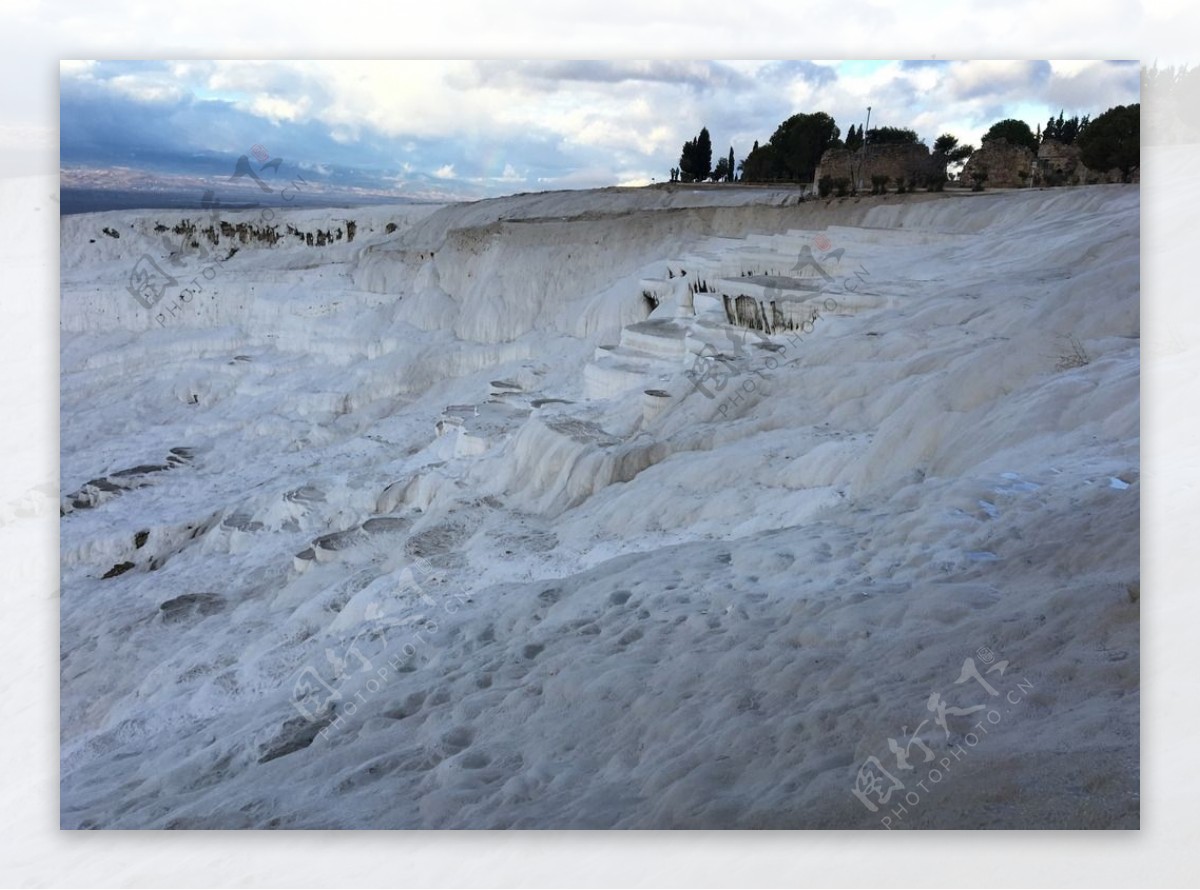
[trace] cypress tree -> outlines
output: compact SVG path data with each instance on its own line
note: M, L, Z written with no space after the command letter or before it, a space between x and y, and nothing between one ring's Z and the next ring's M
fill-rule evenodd
M686 182L707 180L712 174L712 155L711 140L707 128L702 128L698 137L685 143L682 150L680 161L681 179Z

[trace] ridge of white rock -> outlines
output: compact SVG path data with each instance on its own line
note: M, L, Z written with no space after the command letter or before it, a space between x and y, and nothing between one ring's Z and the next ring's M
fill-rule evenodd
M652 189L532 194L462 205L280 213L279 230L330 231L353 216L357 238L313 247L299 237L216 245L206 289L165 320L127 292L128 272L144 253L174 271L160 236L181 222L178 210L63 219L62 403L63 827L876 827L880 819L850 793L863 762L926 718L930 691L953 692L965 659L987 649L1011 666L1003 685L1033 684L911 825L935 827L1136 825L1139 367L1137 187L1107 186L1056 191L796 203L793 191L768 189ZM937 757L964 741L964 727L921 731ZM232 227L254 215L222 214Z

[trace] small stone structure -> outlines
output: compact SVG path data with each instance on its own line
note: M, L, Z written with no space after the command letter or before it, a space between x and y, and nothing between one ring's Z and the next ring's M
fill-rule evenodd
M869 188L873 175L886 175L893 185L902 179L910 183L916 180L922 182L935 170L928 147L922 143L877 145L854 151L843 148L828 149L823 155L816 172L816 182L826 175L834 179L844 178Z
M1002 138L985 141L970 157L964 166L960 179L966 183L972 183L976 172L986 172L985 188L1011 188L1031 185L1036 165L1035 155L1027 147L1013 144Z
M1034 185L1076 185L1087 181L1087 169L1080 160L1080 149L1075 145L1068 145L1056 140L1046 139L1041 143L1038 153L1036 169L1034 175Z
M1080 150L1076 144L1066 145L1055 140L1048 139L1043 141L1039 149L1035 174L1035 185L1071 185L1105 183L1119 183L1123 180L1120 170L1116 168L1108 171L1097 171L1082 164ZM1137 183L1140 179L1139 170L1135 168L1131 175L1131 181Z

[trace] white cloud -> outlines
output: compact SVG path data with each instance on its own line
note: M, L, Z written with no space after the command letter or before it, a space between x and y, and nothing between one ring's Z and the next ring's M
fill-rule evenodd
M1097 113L1114 104L1137 101L1137 68L1094 62L971 61L904 63L893 61L835 63L738 61L730 62L301 62L186 61L169 63L64 63L61 76L146 103L222 100L275 126L317 124L310 132L324 134L314 159L332 146L371 146L390 155L391 170L437 170L437 176L508 185L539 180L578 185L580 176L596 176L591 185L638 180L676 164L681 144L707 125L718 156L731 144L741 160L755 140L766 142L780 121L797 112L826 111L836 119L843 134L872 108L871 126L913 127L928 143L947 130L966 142L976 142L989 125L1004 116L1023 117L1033 127L1061 107L1069 114Z
M276 96L262 95L256 97L249 103L249 111L274 123L282 121L296 121L305 119L311 103L307 97L302 97L297 101L293 102Z
M119 75L108 79L107 84L114 90L140 102L154 103L177 102L185 98L189 93L183 86L157 77L149 78L136 75Z
M951 63L949 76L945 80L945 92L951 100L966 100L986 98L1006 99L1014 93L1030 94L1049 75L1050 66L1044 62L1030 61L974 61Z

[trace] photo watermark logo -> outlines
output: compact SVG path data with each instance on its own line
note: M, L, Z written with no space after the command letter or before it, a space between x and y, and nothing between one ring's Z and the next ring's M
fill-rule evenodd
M825 253L819 259L807 244L798 251L796 262L790 270L793 277L807 271L813 273L787 288L776 279L765 287L762 301L740 295L735 301L724 294L729 321L747 329L742 338L733 337L732 353L719 350L707 341L697 354L691 368L684 373L695 389L709 399L716 399L734 378L746 374L751 375L723 396L716 410L727 419L730 409L759 387L755 377L764 380L781 365L798 362L800 357L784 360L789 348L803 342L803 337L813 333L823 314L835 313L842 306L837 297L857 293L871 274L863 264L851 273L835 276L825 267L834 260L840 268L845 248L834 249L831 240L823 234L814 238L814 246ZM799 320L785 318L777 306L798 290L821 300ZM767 353L760 364L754 365L748 344ZM772 336L780 338L786 342L777 342ZM751 336L758 339L751 344Z
M382 689L393 675L416 670L412 663L440 630L437 620L423 616L413 616L397 621L391 620L378 603L371 603L365 611L364 621L371 623L340 650L333 646L324 647L324 655L329 668L323 672L310 662L296 673L292 688L291 703L300 715L312 723L324 723L318 734L326 739ZM400 572L396 581L399 594L451 615L457 613L462 605L471 601L469 596L456 586L434 591L434 584L439 581L438 571L425 558L418 558ZM375 645L374 651L365 653L359 644L365 639ZM389 655L390 648L401 639L404 645ZM361 687L351 693L350 687ZM386 658L386 665L377 663Z
M949 774L952 766L963 760L1005 716L1000 707L1007 703L1007 712L1024 701L1034 688L1032 683L1023 678L1006 690L998 689L993 683L1000 684L1009 665L1007 660L997 661L994 653L987 647L981 647L975 654L987 669L982 675L974 657L965 658L955 687L974 680L988 697L982 702L959 707L948 704L939 691L933 691L926 701L926 708L933 716L932 721L944 733L943 742L949 745L952 733L949 718L964 718L965 734L956 732L962 743L954 743L940 759L919 734L931 718L923 719L909 736L907 726L901 727L900 740L888 737L888 749L895 759L895 769L903 779L889 771L877 756L871 755L858 770L850 793L873 814L887 807L887 812L880 817L880 825L889 830L922 802L918 788L927 794ZM922 758L919 763L925 774L920 780L913 781L920 772L914 764L914 745ZM981 712L981 717L973 726L965 722ZM986 678L993 674L999 675L991 682ZM893 803L893 794L900 798Z
M208 211L209 223L206 229L184 220L169 231L180 240L174 241L166 232L165 227L158 227L168 270L150 253L143 253L131 269L127 283L127 290L140 305L152 312L159 308L154 321L164 327L169 317L173 318L205 288L201 281L210 282L216 279L220 265L236 253L236 246L225 257L217 257L205 242L215 247L221 232L229 233L219 217L222 205L212 190L204 190L200 201L201 209ZM232 182L248 176L263 193L272 194L277 190L265 181L260 174L269 169L273 177L277 176L283 163L283 158L272 158L262 145L256 144L250 151L261 164L255 172L248 155L241 155L235 163L234 173L228 179ZM281 190L280 197L285 201L293 201L300 190L297 182L308 184L298 173L296 178ZM257 222L265 225L275 218L275 210L264 208ZM189 266L196 260L202 267L183 288L179 286L192 271ZM163 302L168 292L179 291L173 301ZM240 205L237 209L251 209L259 204ZM287 194L293 189L297 194Z

